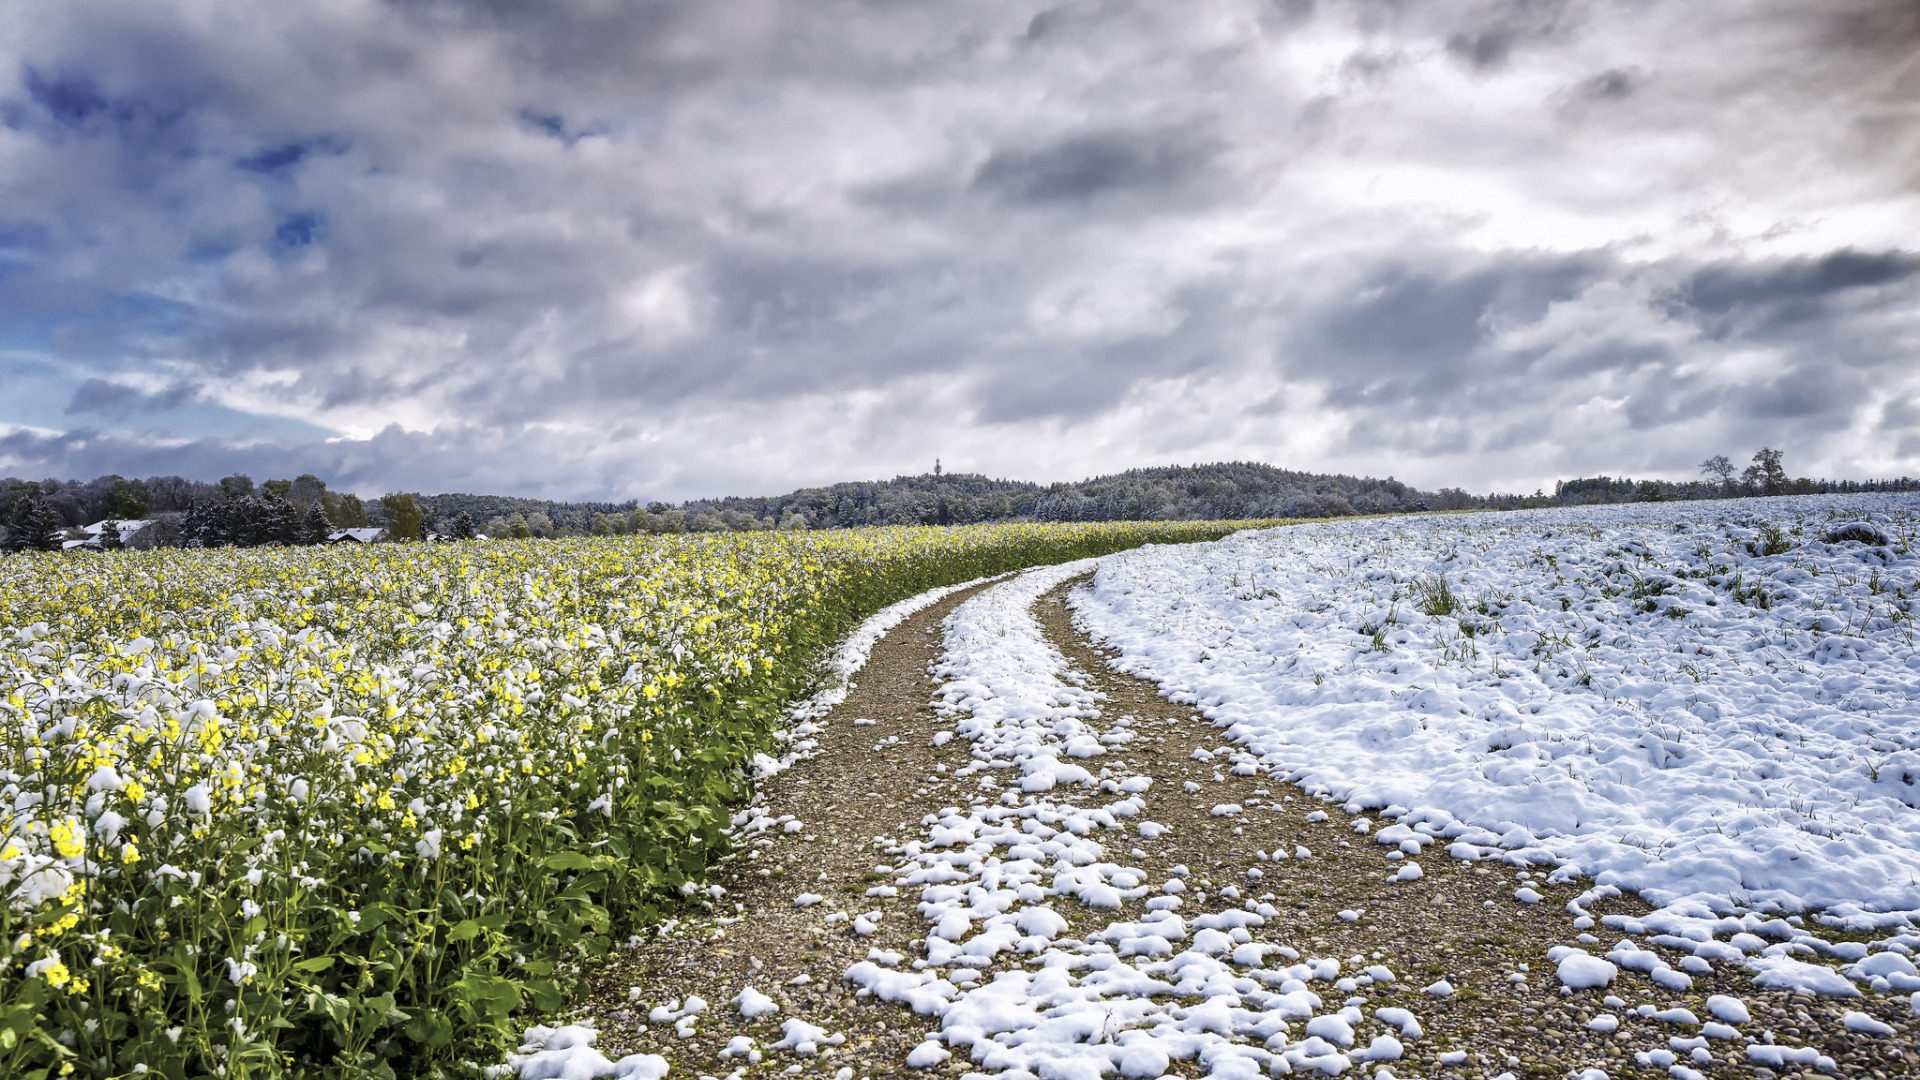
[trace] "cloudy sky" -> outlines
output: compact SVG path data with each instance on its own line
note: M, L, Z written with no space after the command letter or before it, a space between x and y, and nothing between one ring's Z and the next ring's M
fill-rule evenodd
M1705 455L1779 447L1795 475L1920 475L1920 6L1909 0L1710 0L1706 2L1185 0L726 0L15 0L0 6L0 475L322 473L341 487L676 499L947 468L1056 481L1149 464L1237 459L1513 491L1598 472L1687 478Z

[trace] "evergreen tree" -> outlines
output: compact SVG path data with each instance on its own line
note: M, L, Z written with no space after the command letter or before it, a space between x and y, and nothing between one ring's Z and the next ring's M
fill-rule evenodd
M100 548L104 550L119 550L124 546L118 520L110 518L105 520L98 536Z
M308 505L300 520L297 536L297 543L309 545L324 544L330 537L332 529L320 504L316 502Z
M189 507L181 524L183 545L190 548L196 548L210 546L206 543L207 521L207 505L196 501Z
M297 543L300 537L300 518L298 508L281 497L271 495L260 501L261 534L258 542L264 544L291 545Z
M254 547L265 541L266 526L264 506L260 501L250 497L244 497L228 504L226 508L229 543L238 547Z
M474 522L470 514L463 511L455 516L446 528L446 534L448 538L456 540L470 540L474 538L476 530Z
M58 512L46 502L39 487L29 484L16 495L7 518L8 535L6 545L8 551L52 551L60 549L63 536Z
M194 503L187 513L182 529L186 546L196 548L211 548L232 545L233 539L229 525L228 503L213 501L201 501Z
M50 503L42 501L35 506L29 519L29 537L38 551L61 551L64 532L61 518L58 512Z

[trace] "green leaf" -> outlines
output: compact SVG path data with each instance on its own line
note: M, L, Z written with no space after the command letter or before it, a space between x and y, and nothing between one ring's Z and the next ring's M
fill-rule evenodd
M478 934L481 927L479 921L472 919L465 919L458 923L449 931L447 940L450 944L464 942L472 939Z
M350 1031L351 1005L345 998L315 991L307 994L307 1004L310 1011L324 1016L342 1032Z
M297 961L292 966L294 970L306 973L323 971L331 967L335 961L335 956L320 956Z
M414 1016L407 1022L404 1029L409 1038L430 1048L437 1048L451 1044L453 1030L450 1020L443 1014L436 1011L420 1013Z
M519 1007L521 999L519 985L511 980L471 972L452 985L456 999L465 1004L478 1020L495 1021L504 1019Z
M550 1012L560 1008L566 1003L566 996L556 987L544 979L530 980L526 985L526 991L538 1010Z
M594 859L584 853L569 850L555 853L544 860L543 865L548 869L561 871L590 869L594 867Z

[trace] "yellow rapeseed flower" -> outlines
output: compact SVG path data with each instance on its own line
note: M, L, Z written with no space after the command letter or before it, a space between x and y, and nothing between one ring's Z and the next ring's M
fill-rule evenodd
M79 858L85 853L85 834L83 828L73 821L58 821L50 827L49 834L58 854L65 858Z

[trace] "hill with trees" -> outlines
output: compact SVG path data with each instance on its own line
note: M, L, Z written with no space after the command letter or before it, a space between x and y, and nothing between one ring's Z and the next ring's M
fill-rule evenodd
M1262 517L1326 517L1429 509L1432 496L1394 480L1299 472L1259 463L1230 463L1137 469L1081 481L1045 485L938 471L883 481L848 482L768 497L695 500L678 507L692 521L749 516L759 521L824 528L911 524L961 524L1005 520L1084 521L1228 519Z
M136 480L112 474L87 481L0 479L0 547L10 550L57 548L83 525L110 519L153 521L129 538L129 546L241 546L319 542L331 530L377 525L402 538L534 537L768 529L826 529L884 525L955 525L1015 520L1086 521L1317 518L1440 510L1497 509L1767 495L1920 490L1913 478L1840 482L1788 476L1781 451L1766 448L1743 470L1722 454L1701 463L1700 478L1678 481L1600 476L1558 482L1553 493L1476 495L1454 486L1426 492L1394 480L1296 471L1251 461L1135 469L1080 481L1045 484L942 471L882 480L845 482L769 496L698 499L679 504L548 500L496 495L393 493L365 503L355 494L333 492L315 475L260 483L240 474L210 484L169 475Z

